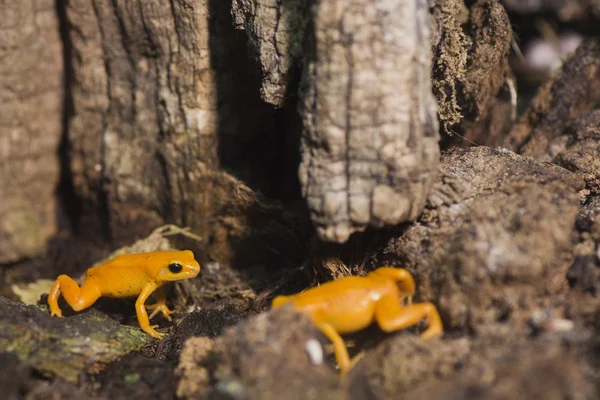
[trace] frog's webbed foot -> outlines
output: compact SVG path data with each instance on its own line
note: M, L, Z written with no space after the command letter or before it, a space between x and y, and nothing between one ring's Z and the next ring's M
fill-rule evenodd
M157 303L150 305L145 305L146 309L151 310L153 310L149 316L149 319L151 319L159 313L159 312L163 314L163 315L167 320L171 321L173 319L169 316L175 312L171 310L167 307L167 305L163 303L157 302Z
M161 286L156 291L156 303L151 305L145 305L146 309L153 310L148 319L151 319L159 313L162 313L165 318L170 321L172 320L170 316L174 312L168 308L166 304L166 298L164 290Z

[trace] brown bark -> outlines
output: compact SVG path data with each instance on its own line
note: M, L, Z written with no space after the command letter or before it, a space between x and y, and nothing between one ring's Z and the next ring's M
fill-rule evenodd
M61 135L62 71L62 49L58 31L58 23L53 1L30 1L8 0L0 4L0 75L2 79L0 86L0 263L12 262L41 254L45 249L46 241L57 229L55 192L59 177L59 164L56 155Z
M290 70L301 61L303 39L308 17L306 9L309 0L234 0L232 6L232 13L236 28L245 30L254 55L259 62L261 70L261 96L264 101L278 107L283 106L289 93Z
M343 242L354 232L364 230L367 226L381 227L415 219L419 215L436 174L439 158L436 106L431 89L430 20L426 2L419 0L410 1L382 0L373 2L328 0L320 2L313 9L314 39L305 56L307 61L304 79L302 112L304 121L301 153L303 157L299 172L303 193L320 237L328 241Z
M421 187L406 176L436 169L435 165L427 162L420 164L424 149L438 145L425 144L427 139L415 140L421 148L396 149L392 152L396 161L414 156L414 165L392 168L382 151L386 129L394 130L394 118L410 120L410 111L404 111L388 119L385 102L393 97L394 91L385 92L389 86L405 95L398 104L418 105L422 101L428 111L429 76L423 87L418 76L406 86L407 70L429 71L429 64L411 63L409 55L399 56L394 51L419 36L413 22L420 18L419 31L425 33L414 43L417 54L429 54L426 48L427 37L435 50L433 87L439 104L438 116L449 136L454 131L479 144L496 145L501 142L514 122L516 107L515 85L507 63L512 34L507 14L498 0L478 0L468 9L462 0L439 0L432 3L432 36L428 27L427 6L421 2L407 2L390 14L400 16L388 22L381 10L396 3L383 1L365 5L360 2L345 4L328 1L315 4L309 1L236 0L232 11L238 27L246 31L252 51L261 66L263 99L278 106L291 99L292 66L304 62L304 84L300 92L300 111L304 120L304 129L300 179L313 221L322 239L344 242L351 232L364 230L368 226L394 225L420 212L420 200L428 191L427 181ZM375 204L375 187L385 180L391 180L376 190L390 188L392 192L381 196L382 202L396 204L393 210L380 210ZM390 61L397 68L396 75L385 73L380 60ZM404 128L398 124L394 141L402 142ZM377 76L370 84L364 76ZM303 59L299 59L299 48L304 48ZM313 22L302 25L303 17ZM456 142L457 136L445 142ZM394 190L397 198L390 201ZM302 43L300 32L305 35ZM384 38L396 38L388 42Z
M435 39L433 44L435 49L433 85L439 107L438 114L446 134L442 141L443 145L475 143L481 145L495 146L500 144L514 123L516 112L516 84L509 67L508 59L511 47L512 32L508 15L498 0L478 0L467 9L463 0L436 0L433 10Z
M67 13L73 50L74 83L73 88L74 112L69 125L74 186L88 208L84 209L80 225L120 241L168 221L191 226L207 240L214 230L209 229L207 221L228 204L242 184L231 185L231 179L218 170L224 168L258 188L264 187L269 174L268 146L261 147L272 135L272 123L268 108L259 101L254 68L247 59L243 34L234 31L230 15L230 4L226 1L193 1L175 0L170 2L75 0L68 3Z
M224 168L260 191L269 186L269 168L278 164L278 155L269 108L259 101L258 73L248 58L243 33L233 32L229 2L203 1L174 1L169 4L130 1L105 3L98 1L81 0L69 2L67 13L74 52L74 114L69 126L75 190L89 207L83 211L81 225L117 239L166 221L192 226L203 236L219 235L218 229L207 227L207 219L219 213L234 195L228 178L219 170ZM411 220L419 214L435 173L439 155L435 108L429 80L430 60L426 3L420 1L407 4L387 1L374 8L367 20L361 20L360 1L355 4L344 35L355 42L336 45L330 40L337 34L327 8L338 3L322 4L315 16L316 55L308 51L304 59L318 58L307 68L303 103L306 131L300 176L312 216L323 238L343 242L353 231ZM266 53L281 52L281 62L291 62L304 28L299 18L303 2L253 4L237 1L232 8L238 25L248 22L243 13L263 18L250 27L253 34L276 39ZM267 96L268 85L286 88L288 68L270 75L274 82L262 81L263 98L279 106L281 98ZM237 205L245 219L253 202ZM328 122L328 113L335 113L339 121ZM258 22L272 30L264 34ZM258 57L264 73L266 59ZM330 51L336 56L330 59L323 57ZM345 132L341 143L337 138L339 132ZM331 149L323 148L325 136ZM282 24L268 25L273 18ZM351 32L359 28L364 36ZM329 189L331 183L341 187Z
M582 44L566 62L561 70L556 72L552 79L540 88L536 96L529 107L512 130L506 140L506 146L514 149L520 153L544 161L550 161L565 148L567 138L570 134L564 135L565 129L579 117L584 116L595 107L597 100L600 96L600 42L596 39L590 39Z

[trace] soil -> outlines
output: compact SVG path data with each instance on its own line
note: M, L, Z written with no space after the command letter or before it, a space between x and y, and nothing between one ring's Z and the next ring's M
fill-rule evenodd
M600 113L597 109L600 96L600 43L589 37L537 91L525 83L517 98L533 98L518 118L510 82L519 82L529 76L511 72L509 60L515 34L522 43L533 38L532 30L509 25L545 17L562 30L582 15L582 34L589 35L592 15L570 13L568 22L561 6L525 14L512 2L484 1L463 2L435 0L431 12L444 22L431 42L435 53L433 90L438 99L442 133L458 133L476 144L467 148L457 135L442 139L440 167L417 220L385 229L370 229L352 235L345 244L326 243L312 230L305 205L264 196L223 173L219 177L239 196L228 198L224 189L209 239L172 225L139 234L140 240L116 251L111 242L88 241L87 236L62 230L48 241L46 254L0 267L0 392L5 399L290 399L593 399L600 398ZM408 269L418 286L414 302L431 301L438 307L445 329L443 337L423 342L418 336L426 323L399 332L384 333L375 326L344 336L354 363L347 375L337 369L330 341L305 317L288 306L270 311L271 301L275 295L295 293L332 279L365 274L383 264ZM61 301L66 319L50 318L46 303L49 286L60 273L79 278L86 268L116 254L170 249L193 248L202 268L198 278L168 285L169 306L175 310L172 322L158 316L155 322L166 336L157 341L138 329L133 300L100 299L94 306L75 314ZM591 2L573 1L577 7L595 9Z

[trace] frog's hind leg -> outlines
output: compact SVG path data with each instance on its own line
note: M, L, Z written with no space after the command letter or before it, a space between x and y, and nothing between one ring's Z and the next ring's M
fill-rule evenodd
M55 282L52 287L49 294L48 301L52 316L62 317L62 313L58 305L58 299L61 293L69 305L74 311L80 311L89 307L102 295L96 283L92 280L86 280L80 288L73 279L66 275L60 275Z
M380 328L386 332L390 332L400 330L416 324L423 319L427 319L428 327L421 335L422 340L437 337L443 335L443 327L441 319L435 306L430 302L414 304L403 307L399 304L399 300L393 296L384 296L376 303L375 318Z
M345 372L351 367L349 354L347 348L343 339L340 335L330 323L326 322L322 315L320 313L316 313L313 317L313 321L317 328L327 336L334 346L335 357L339 367L342 372Z
M160 311L166 319L170 321L173 319L169 316L174 312L168 308L166 304L166 297L165 292L163 287L159 287L155 292L156 296L156 303L151 305L145 305L146 309L153 310L149 317L150 320Z

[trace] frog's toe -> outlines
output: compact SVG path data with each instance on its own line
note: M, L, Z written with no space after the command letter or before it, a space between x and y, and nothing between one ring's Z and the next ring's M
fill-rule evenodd
M362 351L361 352L357 354L353 359L352 357L350 364L346 370L342 371L343 374L346 374L366 355L366 352Z
M50 317L53 317L64 318L62 314L62 311L58 310L59 311L52 311L50 315L52 316Z
M158 313L158 309L155 308L149 316L149 319L151 319Z
M154 305L147 307L153 310L149 317L149 319L151 319L159 313L159 312L163 314L163 315L167 320L171 321L173 319L169 316L173 313L166 305Z
M154 328L158 328L158 325L153 325L143 328L142 329L142 330L153 337L157 339L161 339L164 335L164 333L157 332Z

